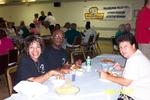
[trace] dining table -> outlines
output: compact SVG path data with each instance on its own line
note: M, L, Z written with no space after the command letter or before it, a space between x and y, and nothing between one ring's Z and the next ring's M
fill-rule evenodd
M42 84L43 85L49 88L47 93L36 96L29 97L21 93L17 93L13 94L9 97L4 100L117 100L118 96L119 96L120 92L122 86L116 83L112 82L111 81L100 78L99 73L95 70L97 70L102 66L102 62L100 62L104 59L110 59L114 60L114 61L119 63L121 66L125 66L126 59L121 56L122 55L116 54L101 54L91 59L91 69L90 71L86 71L86 67L85 63L82 63L82 66L84 70L82 75L76 75L75 79L76 80L72 81L72 85L79 88L79 92L75 94L69 95L64 95L56 93L55 88L50 79L49 79ZM67 76L66 78L68 78Z

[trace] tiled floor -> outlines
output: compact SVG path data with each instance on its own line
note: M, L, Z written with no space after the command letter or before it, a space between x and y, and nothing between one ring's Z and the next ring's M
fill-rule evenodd
M109 54L107 53L111 54L112 52L112 45L111 40L106 39L108 40L103 39L99 41L99 43L101 50L102 54ZM4 82L3 78L1 81L0 79L0 100L5 100L3 99L9 96L8 94L8 90L7 85L5 80Z
M111 47L113 47L112 44L111 40L110 39L104 40L106 39L101 39L99 42L99 44L101 48L102 54L111 54L113 52L113 48Z

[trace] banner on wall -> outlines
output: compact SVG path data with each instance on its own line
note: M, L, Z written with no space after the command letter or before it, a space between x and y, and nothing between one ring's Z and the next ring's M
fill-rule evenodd
M107 6L103 6L99 7L100 6L95 6L85 7L84 10L84 20L91 20L95 19L102 20L131 20L132 18L132 12L131 5L117 5L111 6L113 5L109 6L111 5Z
M84 17L86 20L89 19L96 19L103 20L104 18L104 13L103 12L101 13L98 8L98 7L95 6L94 8L94 6L92 7L87 8L87 11L85 11L84 16Z

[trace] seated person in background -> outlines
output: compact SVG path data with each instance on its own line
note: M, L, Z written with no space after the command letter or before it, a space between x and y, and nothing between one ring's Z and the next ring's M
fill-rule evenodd
M69 22L66 22L62 30L63 30L64 33L72 28L69 27L71 26Z
M96 31L95 30L91 28L90 23L91 22L87 21L85 27L86 29L84 33L83 32L84 38L83 43L88 43L88 42L90 35L94 35L94 40L96 36Z
M115 37L114 37L112 42L113 42L114 49L118 49L116 41L119 36L123 34L124 34L125 30L125 25L124 24L120 24L118 28L118 30L115 35Z
M19 65L17 69L17 74L15 82L16 83L20 82L22 80L26 80L35 81L41 83L47 80L48 79L50 78L48 77L55 76L60 76L58 77L63 78L62 74L61 74L58 72L54 70L50 70L49 72L46 68L47 67L44 61L46 60L44 59L43 59L41 55L42 51L44 48L42 40L37 36L35 35L32 35L28 36L25 40L25 54L22 55L20 60Z
M14 49L14 46L12 41L9 37L8 39L6 32L4 30L0 29L0 55L3 55L8 53L10 49L11 50Z
M41 24L43 23L46 17L45 13L43 12L45 11L41 11L41 15L38 20L42 23Z
M49 22L48 21L44 21L43 24L42 26L41 24L40 31L40 36L44 36L51 35L51 33L49 27Z
M60 24L55 24L54 28L54 32L56 30L60 30L61 27Z
M36 28L39 30L41 25L41 21L38 20L39 16L39 15L40 14L36 13L35 12L34 17L33 23L34 23Z
M26 26L24 21L21 21L20 24L18 34L23 38L25 38L29 35L29 31L27 27Z
M65 39L66 39L68 44L72 45L74 41L75 37L81 35L79 31L76 30L77 26L75 23L72 23L71 26L71 30L66 31L65 34Z
M64 33L72 28L70 28L70 23L68 22L66 22L62 29L62 30ZM67 41L67 39L65 37L63 44L62 45L64 49L66 49Z
M39 31L36 27L34 23L32 23L28 26L30 26L29 32L30 34L39 35Z
M125 32L127 33L131 33L132 35L131 31L131 27L130 23L126 23L125 26Z
M129 33L122 35L119 38L118 36L117 42L119 45L119 47L121 55L127 59L124 70L123 75L120 77L114 76L106 72L102 71L101 72L101 77L105 79L107 79L111 81L119 84L123 86L122 91L123 94L121 94L118 100L149 100L150 98L150 94L149 96L150 90L150 62L138 48L137 50L137 44L133 35ZM114 66L117 70L121 70L122 69L118 63L117 62ZM127 99L122 99L124 98L129 98ZM131 99L132 98L134 99Z
M13 22L7 22L7 26L6 31L8 37L10 37L14 44L15 43L17 42L17 33L13 25Z
M48 12L46 17L45 20L46 21L50 22L49 23L49 28L51 32L52 34L54 30L54 27L56 23L57 22L55 17L53 16L52 12Z
M64 70L64 73L68 73L69 72L68 68L66 69L62 68L68 65L67 62L67 54L66 50L62 48L62 44L64 39L64 36L63 31L59 30L55 30L53 33L52 38L52 45L49 45L48 48L47 47L43 53L44 58L45 56L45 61L46 61L48 68L49 66L48 70L57 69L57 70L61 70L63 72Z
M6 32L7 30L8 36L10 36L12 38L16 36L17 35L15 29L13 27L13 23L11 22L7 22L7 27Z
M17 33L17 29L15 25L15 22L12 22L12 27L15 31L16 35L19 35Z

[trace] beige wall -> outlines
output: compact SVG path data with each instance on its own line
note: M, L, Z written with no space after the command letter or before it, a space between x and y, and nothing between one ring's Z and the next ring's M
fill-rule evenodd
M134 12L135 9L140 9L143 5L143 0L101 0L103 1L99 1L75 2L63 2L61 3L61 7L55 7L54 8L53 3L41 4L34 4L29 6L25 5L12 6L8 6L0 7L0 16L4 17L5 19L9 21L13 21L18 25L21 20L24 20L26 23L26 25L29 25L32 21L34 17L34 13L39 13L40 15L40 11L44 10L46 14L49 11L51 11L56 18L58 23L60 23L62 27L63 26L65 22L69 21L70 22L76 22L82 31L82 27L84 27L85 22L83 19L83 9L87 6L94 5L98 5L98 6L111 4L115 5L116 4L131 4ZM99 32L100 32L102 37L110 37L115 34L117 28L119 24L123 23L127 23L127 22L131 23L132 27L135 28L135 17L133 17L132 20L120 21L105 21L95 20L91 21L93 27L94 26L97 30Z

